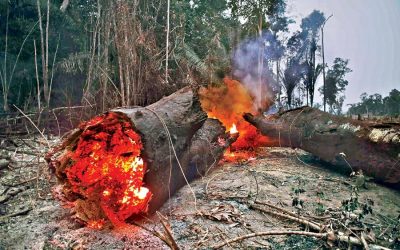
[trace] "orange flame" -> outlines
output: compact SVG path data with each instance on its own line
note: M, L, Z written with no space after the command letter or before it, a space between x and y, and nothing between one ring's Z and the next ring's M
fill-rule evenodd
M76 149L71 155L72 165L66 171L67 177L72 189L75 193L80 194L84 197L89 197L97 203L109 220L115 224L119 224L132 215L147 211L148 203L150 201L152 194L147 188L143 187L143 180L146 169L146 164L140 156L143 147L140 136L134 131L131 122L125 117L116 113L107 113L82 124L80 128L84 130L81 135L77 144ZM92 220L88 222L88 226L92 228L102 228L101 220Z
M238 132L237 128L235 124L233 124L229 131L231 133L229 134L234 134L238 133Z
M252 113L257 113L254 103L254 99L246 88L238 81L227 78L224 78L224 85L205 88L200 89L200 98L203 109L207 112L209 118L215 118L221 121L226 128L229 128L230 134L239 133L239 137L236 142L232 144L230 152L225 155L228 155L233 151L244 150L251 150L264 145L268 140L268 138L260 134L255 127L243 119L243 114L247 112ZM236 153L233 155L240 155ZM231 157L235 158L232 154Z

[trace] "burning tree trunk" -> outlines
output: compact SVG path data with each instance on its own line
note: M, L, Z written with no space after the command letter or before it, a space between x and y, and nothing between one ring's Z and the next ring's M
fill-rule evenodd
M51 151L46 158L62 185L61 197L74 204L77 217L93 227L101 227L108 219L115 224L124 221L129 217L140 212L146 212L148 204L151 212L155 211L174 193L187 182L204 173L215 163L219 161L224 151L236 138L229 135L219 121L212 119L207 119L206 113L202 110L197 94L191 88L185 88L147 107L127 108L117 109L95 118L83 124L66 136L62 143Z
M373 177L378 181L398 185L400 184L400 126L397 124L370 124L365 122L355 121L347 118L335 116L309 107L302 107L302 108L291 110L278 114L265 117L258 116L256 117L250 114L245 114L244 118L259 129L262 133L270 138L269 146L283 146L300 148L311 153L325 161L338 166L343 166L357 170L361 170L366 174Z

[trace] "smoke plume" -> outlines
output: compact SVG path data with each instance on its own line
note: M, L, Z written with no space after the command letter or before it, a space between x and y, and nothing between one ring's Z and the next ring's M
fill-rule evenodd
M272 71L270 67L271 61L279 56L279 45L273 35L269 32L263 32L262 36L260 37L244 40L235 50L232 57L232 69L234 78L238 79L243 84L250 93L254 99L254 105L256 110L263 111L267 109L274 101L274 98L277 90L276 81L274 80Z

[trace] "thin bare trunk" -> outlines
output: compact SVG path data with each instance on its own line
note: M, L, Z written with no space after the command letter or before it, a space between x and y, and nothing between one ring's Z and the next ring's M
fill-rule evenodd
M37 0L37 5L39 24L40 35L41 47L41 55L42 75L43 87L45 99L46 103L47 101L47 94L48 92L46 80L47 80L46 63L46 59L45 40L45 36L43 28L43 23L41 11L40 0Z
M124 83L123 68L121 56L120 56L122 48L118 37L118 33L117 26L116 22L117 22L116 18L117 18L115 14L113 14L113 20L114 32L114 36L115 44L117 52L118 64L119 73L120 83L121 103L122 106L125 106L125 88ZM114 13L117 11L116 10L112 12Z
M125 75L126 91L126 100L125 102L127 106L130 106L131 102L130 103L131 99L130 85L131 85L130 81L129 66L127 61L125 61Z
M169 51L169 42L170 24L170 0L167 0L167 22L166 39L166 54L165 71L165 83L168 84L168 69Z
M89 65L85 91L84 92L84 97L87 98L90 91L93 80L93 74L94 64L96 53L96 46L98 37L98 33L100 21L101 8L100 3L101 2L97 1L97 8L98 6L97 13L97 19L94 30L92 38L92 44L90 48L90 53L91 55Z
M3 105L4 111L9 111L8 99L8 95L11 82L12 84L14 74L21 54L25 44L28 38L32 33L35 29L36 25L40 22L38 20L31 28L29 32L25 37L20 47L15 61L8 79L6 78L7 76L7 70L5 67L5 71L0 70L0 79L2 87L3 99L5 107ZM8 43L8 16L7 19L6 30L6 34L5 38L6 44ZM6 45L5 52L5 65L7 64L7 60L8 46L9 45ZM4 77L3 75L4 72Z
M105 15L109 18L104 19L105 35L104 41L103 60L103 66L105 71L106 72L102 74L101 84L103 92L102 101L102 109L104 112L107 108L107 100L106 102L108 87L108 79L107 75L109 70L109 44L108 44L110 40L111 20L109 20L110 15L110 11L108 8L107 15Z
M9 7L7 7L7 11L6 26L6 30L5 45L4 62L4 73L3 73L5 81L5 86L7 86L7 63L8 45L8 39L9 21Z
M279 81L280 72L279 67L279 65L280 59L277 59L276 64L276 82L278 86L279 90L278 97L278 105L281 106L281 85Z
M130 106L131 102L131 90L130 92L131 83L129 67L130 62L131 64L132 57L131 59L132 56L129 45L128 38L128 23L130 19L129 18L129 13L127 4L126 3L122 6L123 10L123 19L124 17L123 24L123 48L126 54L124 55L123 59L125 59L125 75L126 98L125 102L127 106Z
M258 108L262 109L263 91L262 75L263 67L263 63L264 45L262 39L262 21L263 23L262 15L262 11L261 6L259 6L260 10L259 17L258 29L258 33L260 40L259 54L258 63L258 67L259 87L259 93Z
M137 46L132 46L131 49L132 54L131 67L131 73L133 73L132 78L133 83L132 81L133 90L132 88L133 100L133 105L139 105L138 99L139 93L139 83L140 81L138 71L140 71L140 69L138 66L138 58L139 58ZM133 11L132 21L133 29L129 29L133 32L130 34L133 40L136 40L139 35L139 32L141 32L141 25L139 20L137 17L138 3L139 5L138 0L134 0Z
M307 88L306 89L306 99L307 107L309 104L309 94ZM311 104L311 106L312 106L312 105Z
M69 4L69 0L63 0L62 4L60 8L61 13L62 12L65 12Z
M53 59L52 66L52 70L51 74L49 90L48 97L48 103L49 101L48 105L48 107L50 102L52 89L54 73L55 67L55 63L57 56L59 46L60 38L60 34L59 37L56 48L55 53Z
M8 44L8 38L9 18L9 7L7 4L7 9L6 28L5 47L4 60L4 71L2 79L3 99L3 108L5 112L9 111L8 99L9 85L8 81L7 80L7 64Z
M47 5L46 24L46 31L45 37L46 35L45 48L45 75L44 73L45 79L43 80L44 82L44 87L45 99L47 107L49 107L50 103L50 94L48 78L49 60L49 35L50 9L50 2L51 1L47 0Z
M326 112L326 83L325 66L325 61L324 44L324 34L323 29L324 27L322 26L321 30L322 48L322 54L323 64L322 68L323 72L323 102L324 112Z
M35 71L36 75L37 89L37 98L38 106L38 110L41 110L40 92L40 85L38 69L37 60L37 55L36 42L34 39L34 55Z

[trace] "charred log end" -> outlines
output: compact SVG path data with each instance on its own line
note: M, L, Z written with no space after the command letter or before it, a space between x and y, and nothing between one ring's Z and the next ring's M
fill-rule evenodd
M63 188L62 192L58 192L58 196L75 205L74 209L79 219L89 226L97 228L110 221L115 225L139 213L145 213L149 204L150 212L154 212L172 195L181 187L186 184L185 176L189 182L198 176L203 174L221 158L224 151L236 138L225 133L225 129L219 121L208 119L193 91L188 87L145 108L120 109L94 118L88 122L84 123L73 133L64 138L60 146L54 148L45 158L54 171ZM172 154L171 141L176 152ZM151 192L153 196L150 202Z
M79 136L73 134L65 138L61 145L67 142L67 146L58 148L48 154L47 159L50 167L55 169L55 175L63 187L62 193L63 199L73 203L77 218L89 226L94 223L99 227L99 223L104 225L109 219L114 225L123 221L133 214L147 211L147 205L151 197L151 192L143 186L143 181L146 165L140 156L143 147L139 136L136 132L131 121L124 115L113 112L108 112L81 125Z

